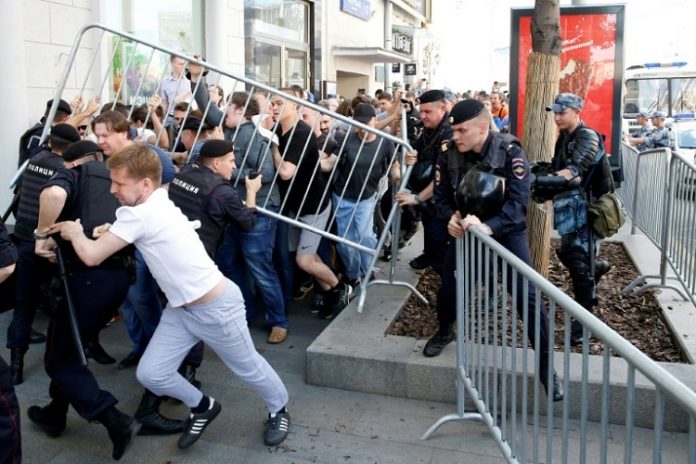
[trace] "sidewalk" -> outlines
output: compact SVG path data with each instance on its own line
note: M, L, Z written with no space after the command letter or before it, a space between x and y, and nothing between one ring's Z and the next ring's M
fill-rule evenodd
M289 407L293 422L289 439L279 447L265 447L262 441L263 422L266 413L259 398L228 371L215 354L208 350L198 377L203 383L203 390L223 403L223 412L194 447L185 451L177 450L175 437L139 437L121 461L127 463L295 463L424 464L467 463L486 464L503 462L500 452L484 426L478 423L450 423L441 427L429 441L422 441L420 437L433 422L444 415L457 412L454 404L424 401L310 385L306 383L306 351L328 324L309 312L307 302L290 306L290 337L281 345L265 344L266 332L255 326L251 331L257 348L278 371L288 387L291 399ZM103 426L88 424L71 409L65 434L57 439L48 438L29 422L25 412L30 405L48 403L48 379L42 367L43 345L32 345L26 357L25 382L16 389L21 403L24 463L111 463L111 446ZM101 366L92 362L91 366L103 388L110 391L120 400L119 408L132 414L137 407L143 389L135 379L134 369L118 371L115 366ZM128 354L130 345L123 322L119 322L102 331L102 343L111 355L120 360ZM684 462L688 449L688 435L665 432L663 462ZM633 443L633 462L652 462L652 430L635 428ZM619 426L612 426L608 446L610 461L623 460L625 429ZM580 445L579 423L570 421L569 462L577 461ZM545 459L545 448L540 448L540 462L560 462L560 423L553 426L554 452L551 461ZM591 437L586 448L588 462L599 462L600 443ZM173 417L185 417L186 407L164 404L162 411ZM0 314L0 331L5 332L12 314ZM35 328L45 331L48 317L40 314ZM3 348L0 352L7 361L10 352ZM540 436L543 446L546 430L541 427ZM590 432L599 428L597 423L589 423ZM404 381L395 375L392 381L397 384ZM369 346L355 349L369 352ZM628 245L631 240L622 234Z

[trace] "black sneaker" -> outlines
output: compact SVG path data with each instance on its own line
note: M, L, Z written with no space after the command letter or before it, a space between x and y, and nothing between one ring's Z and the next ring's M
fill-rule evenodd
M323 294L315 291L310 309L310 312L315 314L320 312L325 306L325 298Z
M423 350L423 355L426 357L434 357L439 355L448 343L449 344L454 338L454 333L451 329L447 335L442 335L439 331L432 337L428 341L425 346Z
M430 265L428 257L424 254L422 254L417 257L413 259L409 262L410 267L416 270L421 270L425 269Z
M340 282L334 289L330 290L328 301L325 302L325 306L319 311L319 318L324 319L331 319L337 316L349 302L350 296L352 292L352 287L344 283Z
M285 440L288 434L290 423L290 417L288 412L280 412L274 415L269 414L267 421L265 422L264 443L268 446L274 446L279 444Z
M210 404L208 410L202 413L195 413L191 412L189 418L186 423L184 430L178 441L178 447L181 449L185 449L191 446L198 440L205 429L217 416L221 410L221 405L211 397L209 397Z
M309 293L314 287L314 282L311 278L299 285L295 290L292 297L294 301L301 301L305 299Z

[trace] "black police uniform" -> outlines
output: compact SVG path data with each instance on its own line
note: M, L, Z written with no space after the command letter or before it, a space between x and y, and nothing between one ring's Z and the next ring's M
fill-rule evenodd
M580 189L584 190L584 197L586 201L592 202L604 194L614 190L610 163L604 152L603 140L596 131L586 126L581 122L571 134L565 130L561 131L555 147L555 153L552 163L553 169L557 171L567 168L582 179ZM590 311L597 303L596 290L595 263L598 250L598 241L588 222L582 224L578 230L565 222L563 211L555 211L555 225L561 235L561 244L558 254L559 258L568 269L572 280L575 298L578 303ZM577 339L581 334L581 327L575 323L573 338ZM559 209L560 199L558 195L554 199L555 210ZM598 155L602 158L595 162Z
M433 129L425 128L412 147L418 154L417 162L413 169L408 185L409 189L414 193L420 193L430 182L434 180L439 158L447 152L448 144L452 137L452 130L449 121L449 116L446 112L439 125ZM433 207L432 197L421 209L421 218L424 229L424 252L427 262L436 272L441 273L449 239L447 228L449 217L444 217L439 214L437 209Z
M169 197L182 211L190 220L201 220L201 227L196 230L209 256L213 257L222 237L225 225L229 223L248 233L252 230L256 222L256 211L246 207L240 199L237 190L221 176L215 173L207 167L193 164L184 166L171 182L169 188Z
M48 150L44 150L31 158L22 177L14 234L16 240L19 257L16 269L16 279L15 308L12 321L7 330L7 346L12 352L13 379L16 385L23 381L23 357L28 348L32 325L42 292L40 288L49 282L55 271L55 266L46 260L35 255L35 244L33 233L38 223L39 201L41 190L51 177L64 168L64 162L62 157Z
M439 215L450 217L456 212L455 193L460 181L469 170L475 167L488 171L506 180L505 201L500 211L485 222L491 229L495 239L523 261L531 265L527 233L526 216L529 193L528 163L525 154L514 137L502 134L490 133L480 154L472 152L460 153L454 143L450 143L447 155L442 157L438 166L439 178L435 188L435 204ZM448 248L442 280L442 286L438 294L437 311L441 329L446 331L456 319L454 270L455 266L455 249L453 240ZM548 322L546 312L544 308L540 312L540 340L542 348L548 346ZM528 295L528 321L534 321L535 302L536 298L534 289L530 288ZM523 307L523 292L517 291L517 308L521 311ZM518 276L517 288L522 288L522 277ZM530 339L533 343L533 331L530 331ZM510 281L507 287L512 288Z
M505 179L505 190L503 204L499 211L488 213L492 216L483 222L492 230L493 238L531 267L531 261L526 230L526 215L530 189L529 168L526 156L515 138L507 134L489 133L480 153L470 152L460 153L454 143L449 144L447 153L440 157L435 187L435 206L440 217L451 217L457 209L455 197L460 181L468 171L475 168ZM437 300L437 312L440 331L429 341L424 350L425 356L434 356L440 353L445 344L452 340L452 325L456 320L456 284L455 280L456 256L455 241L451 240L447 250L442 277L442 283ZM541 369L540 380L546 387L548 368L548 318L545 306L541 303L539 310L539 340ZM535 324L537 302L535 288L528 284L527 299L527 322ZM516 282L517 291L515 305L521 319L525 304L523 288L525 284L522 276L518 272ZM562 400L562 389L554 372L553 377L553 401ZM507 289L513 289L512 273L509 269L507 273ZM528 330L528 339L536 347L534 330Z
M95 377L89 369L82 365L72 336L65 297L59 299L49 325L45 360L46 370L51 379L49 391L52 401L43 412L59 424L63 422L69 403L83 417L89 421L104 421L101 414L117 403L117 399L110 393L100 388ZM132 258L132 248L128 247L95 267L88 267L78 258L70 244L63 243L59 240L67 271L67 275L80 335L82 340L92 340L115 314L126 296L130 282L128 266ZM97 161L92 161L69 170L62 170L47 183L45 187L60 186L69 194L58 221L80 218L86 234L90 236L94 227L115 220L115 212L119 205L115 197L109 193L111 182L109 172L104 163Z
M19 405L14 390L10 369L2 357L0 357L0 463L21 463L21 438ZM9 266L17 261L17 252L7 233L4 224L0 220L0 269Z

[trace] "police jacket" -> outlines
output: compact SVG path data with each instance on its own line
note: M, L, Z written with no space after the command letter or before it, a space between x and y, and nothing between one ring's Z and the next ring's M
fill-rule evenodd
M30 159L26 169L22 175L19 200L16 216L16 222L14 234L19 238L25 240L33 240L33 232L36 228L38 223L39 205L39 199L41 191L45 184L60 170L64 168L64 162L62 157L48 150L43 150Z
M529 168L527 158L517 139L510 135L490 132L480 154L473 152L460 153L454 143L450 141L446 154L440 157L435 177L434 200L438 217L449 219L456 210L455 194L460 181L469 170L476 167L504 178L506 183L504 202L499 212L485 222L491 229L494 237L500 237L510 233L526 230L526 215L530 192Z
M29 129L20 137L19 146L19 151L18 166L20 166L35 153L37 148L39 145L39 141L45 125L45 118L43 118Z
M561 131L555 146L555 154L552 162L554 169L558 171L567 168L582 178L582 183L589 201L593 201L606 193L614 190L610 164L605 152L602 136L593 129L586 127L582 121L572 133L565 130ZM598 156L602 157L597 161L596 160Z
M245 207L239 198L237 191L220 175L215 173L206 166L188 165L182 168L169 185L169 197L190 221L199 220L201 225L197 232L209 256L213 257L221 239L226 224L231 223L244 231L250 231L254 226L256 221L255 210Z
M413 169L408 185L411 190L417 193L424 189L433 180L435 171L438 161L439 155L447 151L447 145L452 136L452 130L449 121L449 116L446 112L437 128L431 129L425 128L412 146L413 149L417 151L417 162Z
M110 174L105 162L94 160L70 169L63 169L47 182L44 188L56 185L66 190L67 196L65 204L59 216L57 221L73 220L80 219L85 235L92 239L92 232L94 228L106 223L113 223L116 218L115 212L120 206L115 196L110 192L111 182ZM133 255L133 247L126 247L100 264L97 268L104 269L125 270L128 263L124 260ZM76 270L86 267L75 253L73 247L57 238L57 242L63 252L68 269Z

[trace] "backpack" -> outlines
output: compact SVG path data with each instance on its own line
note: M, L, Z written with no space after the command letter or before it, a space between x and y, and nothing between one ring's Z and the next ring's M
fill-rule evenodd
M613 192L608 192L599 198L588 206L588 217L595 233L601 238L606 238L614 235L625 222L625 215L618 196Z

